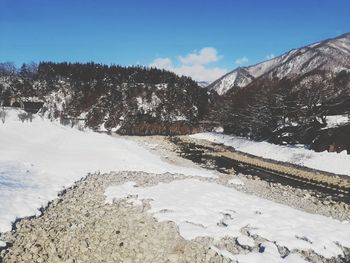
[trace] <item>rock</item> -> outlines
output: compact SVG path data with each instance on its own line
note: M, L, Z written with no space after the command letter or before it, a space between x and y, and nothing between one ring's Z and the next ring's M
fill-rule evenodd
M133 263L133 262L132 258L128 257L129 258L126 258L122 261L125 263Z
M311 196L309 193L305 193L304 195L304 199L308 199L312 197Z
M218 254L214 249L210 248L209 249L208 254L210 259L211 258L217 256Z

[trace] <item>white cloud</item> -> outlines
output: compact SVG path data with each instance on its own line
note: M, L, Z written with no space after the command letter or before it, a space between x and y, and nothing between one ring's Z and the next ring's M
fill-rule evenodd
M272 53L267 55L266 54L266 59L268 59L269 60L274 58L276 56Z
M235 64L240 65L245 64L249 62L249 59L248 58L244 56L244 57L239 58L235 60Z
M211 47L207 47L203 48L198 52L191 53L185 56L186 57L179 56L179 59L181 63L191 65L205 65L209 63L218 61L221 57L218 56L218 53L216 49Z
M183 75L192 77L194 80L199 81L205 81L210 82L214 81L222 76L227 73L227 69L217 67L213 68L206 68L205 66L201 65L183 65L181 66L173 69L174 72L179 75Z
M218 67L208 67L207 64L217 61L221 58L215 48L208 47L202 48L199 52L191 53L185 56L178 56L178 61L180 65L176 66L170 58L157 58L148 66L168 70L180 75L188 76L192 78L197 81L206 81L210 82L214 81L219 78L223 75L227 73L227 69Z
M172 62L170 58L157 58L148 66L153 67L154 67L162 69L170 70L172 67Z

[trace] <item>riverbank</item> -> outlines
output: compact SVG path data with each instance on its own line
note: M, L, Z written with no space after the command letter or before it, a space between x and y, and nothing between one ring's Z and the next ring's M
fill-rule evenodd
M331 196L312 189L309 187L300 187L296 184L283 184L275 180L270 180L266 177L252 176L254 175L240 173L233 169L228 169L219 162L217 164L212 158L205 158L207 154L222 150L222 145L216 145L209 142L201 141L199 145L199 140L186 136L181 136L180 139L188 144L193 144L193 147L201 147L194 150L194 155L192 155L188 148L184 149L181 145L173 142L175 137L156 136L140 137L129 136L131 137L123 137L135 142L160 156L163 160L172 164L193 168L200 166L206 169L221 171L219 179L225 185L232 177L238 178L240 182L237 186L240 191L295 208L309 213L322 215L340 220L346 220L350 221L350 204L339 200Z

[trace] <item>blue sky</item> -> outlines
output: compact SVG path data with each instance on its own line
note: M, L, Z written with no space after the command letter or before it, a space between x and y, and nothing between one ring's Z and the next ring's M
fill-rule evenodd
M48 0L0 0L0 61L12 61L19 65L24 62L49 60L54 61L78 61L83 62L92 61L110 64L130 65L134 64L153 65L170 69L182 74L192 75L195 79L212 80L219 75L238 66L250 65L264 60L271 55L278 55L293 48L301 46L350 31L350 0L292 0L288 1L272 0L241 1L237 0L178 0L174 1L166 0Z

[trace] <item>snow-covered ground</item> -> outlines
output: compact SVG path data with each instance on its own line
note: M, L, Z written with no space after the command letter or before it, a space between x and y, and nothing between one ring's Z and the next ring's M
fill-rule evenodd
M174 181L170 183L162 183L149 187L135 187L136 183L130 182L121 185L111 186L106 189L106 202L110 203L114 200L128 197L131 202L137 205L143 199L151 199L151 213L160 221L173 221L179 226L180 234L185 238L190 240L200 236L206 236L220 238L228 236L237 237L239 242L247 243L246 245L254 246L251 239L243 235L241 230L248 230L251 235L257 235L269 241L267 245L266 253L261 253L241 255L237 258L233 255L228 256L243 262L302 262L287 259L288 257L282 260L279 255L276 245L288 248L295 259L294 251L301 250L306 251L310 249L326 258L335 257L343 253L337 243L350 248L350 222L340 222L323 216L311 214L247 194L238 191L212 182L205 182L194 179L186 179ZM271 261L274 257L275 261Z
M203 169L186 168L169 164L162 161L159 156L153 154L135 143L130 141L88 131L83 132L36 116L33 121L21 122L18 117L20 110L8 110L6 116L5 123L0 122L0 232L11 231L11 224L15 219L40 213L38 209L57 196L58 192L85 176L90 172L100 171L102 172L130 170L135 171L143 171L155 173L163 173L167 172L201 176L214 176L214 174Z
M219 238L227 236L238 237L238 242L248 246L253 246L255 241L245 235L243 229L248 230L251 235L259 235L267 241L262 245L265 249L263 253L250 253L246 255L234 255L224 250L217 249L218 253L242 262L304 262L295 250L312 250L325 257L338 256L342 251L336 242L350 248L350 222L342 222L318 215L310 214L251 195L246 194L206 179L216 177L214 173L203 169L185 167L164 162L161 157L150 152L140 146L135 142L89 131L80 131L36 116L31 122L23 122L18 119L19 110L7 110L5 122L0 124L0 232L9 231L12 223L15 219L40 213L38 209L57 196L58 192L91 172L127 171L142 171L152 173L163 173L168 172L199 176L205 179L177 179L169 183L160 183L154 186L144 187L135 187L135 183L131 182L116 186L111 186L106 189L106 202L110 202L115 198L124 198L132 195L131 201L138 206L141 199L151 199L151 212L160 221L170 220L178 224L181 235L189 240L199 236L208 236ZM288 247L292 252L285 258L281 258L276 245ZM193 136L214 140L223 139L222 135L212 134L198 134ZM264 144L252 144L250 148L257 148L261 145L263 151L269 148ZM243 184L238 179L228 181L229 185ZM244 142L249 146L248 142L241 139L228 139L228 142L237 140L243 146ZM274 148L278 155L287 155L279 148ZM285 147L286 154L291 148ZM300 154L294 158L300 160ZM0 241L0 247L5 243Z
M255 142L244 138L216 133L201 133L197 134L191 135L192 138L203 139L213 142L222 144L233 147L237 150L254 155L274 160L291 163L311 168L333 173L346 175L350 176L350 156L345 151L339 154L335 153L323 152L318 153L301 147L291 146L282 146L264 142Z

